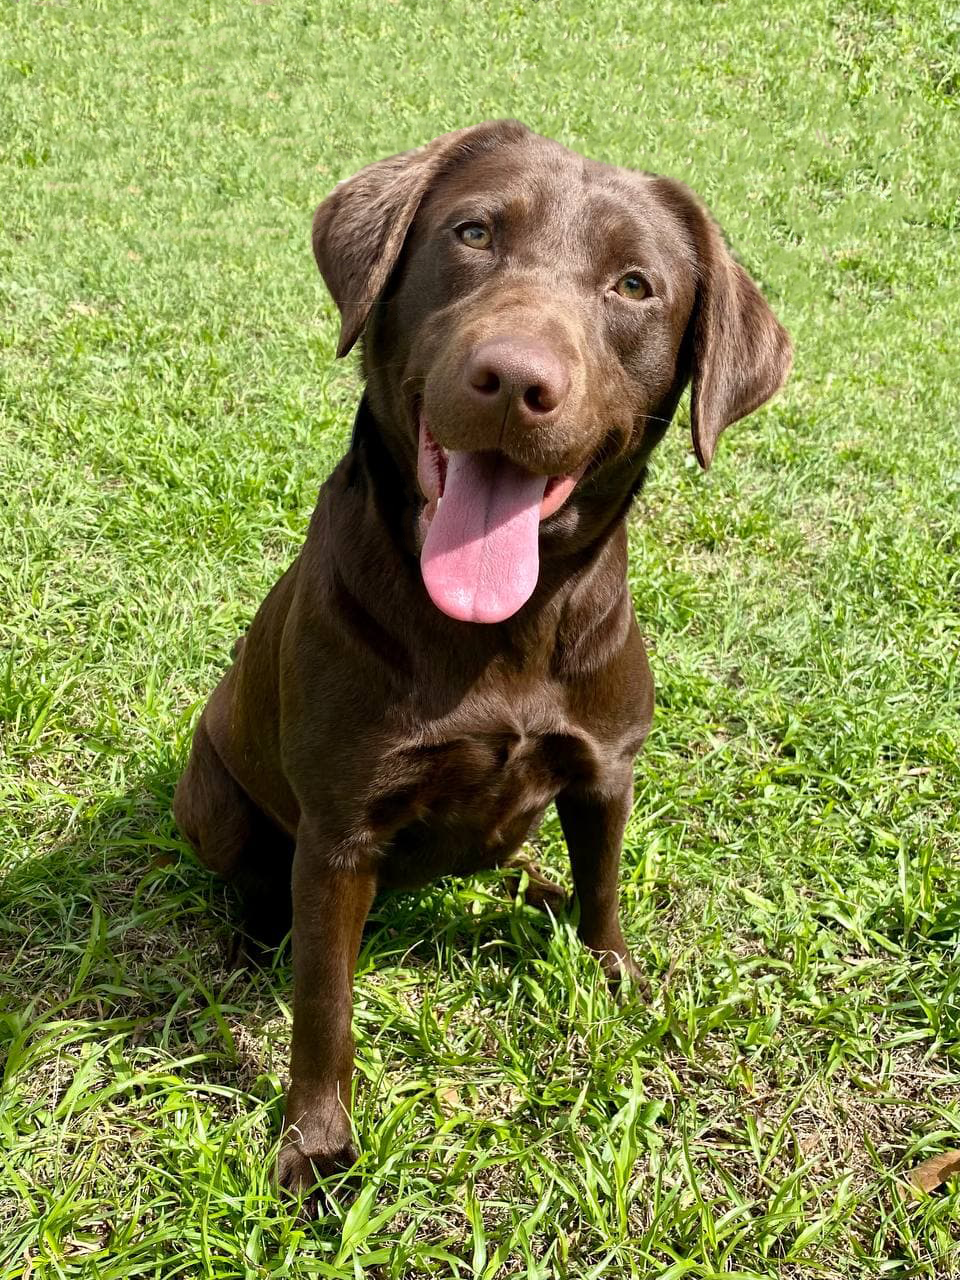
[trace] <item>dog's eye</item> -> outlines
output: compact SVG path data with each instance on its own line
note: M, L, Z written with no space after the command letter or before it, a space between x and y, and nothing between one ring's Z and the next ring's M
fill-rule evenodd
M615 289L622 297L633 300L641 300L650 296L651 292L645 280L639 274L632 272L622 277L616 284Z
M484 250L492 245L492 234L486 227L479 223L464 223L456 228L456 233L463 243L472 248Z

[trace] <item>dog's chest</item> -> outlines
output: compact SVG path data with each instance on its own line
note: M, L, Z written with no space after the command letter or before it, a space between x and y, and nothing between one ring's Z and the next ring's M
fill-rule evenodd
M390 848L387 860L400 884L499 863L519 845L559 791L573 779L589 776L595 769L598 746L587 734L547 707L525 717L519 707L507 716L475 715L473 725L460 716L456 722L427 724L420 733L392 745L384 755L368 806L368 826L375 839L381 832Z

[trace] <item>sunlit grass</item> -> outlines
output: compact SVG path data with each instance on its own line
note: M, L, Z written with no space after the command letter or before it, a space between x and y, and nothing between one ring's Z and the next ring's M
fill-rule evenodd
M898 1180L929 1153L960 1145L960 875L958 871L960 440L956 359L960 149L958 15L932 3L474 4L321 1L318 5L10 6L0 60L0 459L2 964L0 1014L7 1059L0 1103L0 1270L5 1277L660 1277L960 1276L960 1191L901 1200ZM232 968L228 901L178 841L168 806L196 714L255 607L300 544L318 484L344 447L358 388L352 367L333 365L334 315L309 255L309 217L319 197L363 163L464 123L509 114L591 155L683 177L704 194L795 338L797 368L777 403L725 435L709 476L694 466L682 418L668 436L631 524L631 585L658 683L658 714L639 771L623 869L624 926L652 993L612 1002L566 920L530 913L493 876L378 902L360 957L356 1002L359 1193L318 1223L304 1227L270 1187L289 1041L289 956L255 975ZM566 875L559 830L546 823L542 858Z

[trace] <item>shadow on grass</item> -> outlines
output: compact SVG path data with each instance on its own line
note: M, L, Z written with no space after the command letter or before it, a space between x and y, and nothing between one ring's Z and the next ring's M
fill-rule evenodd
M177 832L169 807L175 778L167 772L144 776L137 784L71 821L51 852L20 861L0 882L0 1049L9 1056L8 1075L29 1061L28 1044L58 1027L60 1043L93 1035L119 1035L125 1043L169 1054L186 1077L233 1085L264 1097L280 1090L289 1036L289 1004L292 990L289 942L251 964L237 942L241 917L232 890L202 867ZM495 873L465 881L443 881L415 894L388 893L377 899L366 928L358 970L368 972L400 965L408 969L480 960L474 982L480 994L496 999L505 981L499 966L483 965L483 954L502 947L519 953L548 947L549 917L512 903L502 876Z

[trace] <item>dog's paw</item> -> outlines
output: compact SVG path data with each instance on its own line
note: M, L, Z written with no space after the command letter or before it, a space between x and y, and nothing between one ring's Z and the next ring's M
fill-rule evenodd
M649 983L629 952L606 951L598 953L598 958L607 980L608 987L612 994L625 997L631 995L650 996Z
M517 866L517 871L507 877L507 888L514 898L521 888L523 871L527 872L527 883L522 893L525 904L541 911L548 911L556 915L561 914L570 904L571 896L565 888L544 876L535 862L519 862L507 864Z
M528 905L542 911L548 911L556 915L560 914L568 907L570 900L570 895L562 886L546 879L530 879L524 893L524 901Z
M324 1194L317 1184L324 1179L349 1171L357 1162L358 1154L352 1142L347 1141L334 1150L305 1154L295 1142L288 1142L279 1153L276 1171L276 1182L281 1191L302 1201L302 1216L306 1219L314 1219L325 1207Z

